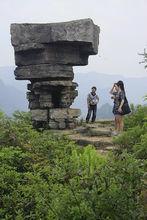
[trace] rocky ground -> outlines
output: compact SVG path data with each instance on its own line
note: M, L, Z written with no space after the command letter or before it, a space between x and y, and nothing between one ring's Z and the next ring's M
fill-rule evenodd
M76 128L72 130L66 130L54 131L54 133L56 133L64 135L71 140L75 141L79 146L86 146L90 144L91 145L95 146L95 147L98 151L102 153L106 153L109 151L114 149L115 147L113 143L112 131L114 130L114 121L110 120L100 120L93 123L89 123L87 124L84 122L78 125L77 128Z

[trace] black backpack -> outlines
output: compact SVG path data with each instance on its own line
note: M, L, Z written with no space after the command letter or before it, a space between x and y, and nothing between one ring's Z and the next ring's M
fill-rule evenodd
M125 97L124 103L122 107L122 113L120 114L125 115L131 113L131 110L129 105L128 102L127 98Z

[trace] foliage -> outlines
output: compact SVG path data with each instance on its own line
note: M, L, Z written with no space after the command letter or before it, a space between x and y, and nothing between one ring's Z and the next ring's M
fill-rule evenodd
M130 116L125 117L125 130L127 130L136 126L142 127L143 126L146 121L147 123L147 106L143 106L139 105L135 107L133 104L131 106L132 114L128 115Z
M143 63L146 65L143 67L147 68L147 53L145 48L144 47L144 52L138 55L144 56L143 57L143 59L140 63L139 61L140 64Z
M138 107L134 108L131 115L125 118L125 132L124 132L116 138L114 139L114 143L118 145L119 145L119 151L121 152L125 149L129 152L133 153L136 158L141 159L147 159L147 152L146 148L147 144L147 137L146 139L147 133L147 106L136 106Z
M96 168L91 174L88 169L86 173L85 170L81 171L82 161L84 160L79 160L80 176L79 173L79 169L74 170L78 172L64 184L64 189L61 183L58 187L57 192L54 192L54 198L53 202L56 203L56 208L58 211L58 217L62 219L114 219L137 219L139 213L136 213L139 211L140 207L137 201L138 196L140 191L140 173L139 169L138 162L129 156L123 155L119 158L112 158ZM132 201L136 201L135 203Z
M147 106L138 106L136 107L132 105L131 107L132 109L132 114L129 116L125 118L125 132L124 132L116 138L114 139L114 143L117 144L117 148L116 152L120 154L125 150L123 149L127 150L127 152L131 153L133 157L134 157L140 161L143 167L144 173L143 182L144 180L144 187L142 188L141 197L141 201L144 208L143 214L144 213L143 217L140 219L146 219L147 217L147 203L146 205L147 197L147 180L146 176L147 172Z
M1 193L0 202L0 219L14 219L18 220L25 219L38 220L42 219L57 220L67 220L71 219L76 220L107 220L121 220L140 219L142 210L139 198L141 192L143 171L140 161L136 159L131 155L125 152L119 155L115 155L111 154L107 156L100 155L91 145L81 149L75 143L70 141L64 137L59 137L55 136L49 131L38 132L32 128L28 114L16 112L12 118L7 118L4 114L0 114L0 189ZM142 142L146 140L145 135Z
M147 131L145 134L141 136L141 141L133 146L133 151L136 158L143 159L147 159ZM147 127L147 124L146 125Z

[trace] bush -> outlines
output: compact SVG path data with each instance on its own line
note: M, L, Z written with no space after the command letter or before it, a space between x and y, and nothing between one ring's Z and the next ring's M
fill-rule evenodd
M0 185L2 194L0 199L1 209L0 213L2 218L11 219L94 219L138 219L140 214L140 207L138 199L141 188L141 180L142 172L137 160L126 154L121 155L118 159L111 155L111 159L106 158L96 153L95 149L88 147L79 151L74 145L74 149L71 152L60 157L56 156L49 160L47 160L47 155L41 154L37 161L33 161L29 153L24 153L22 150L13 148L4 148L1 152L2 163L0 168L1 172L1 181ZM71 149L73 146L71 143Z
M90 173L89 163L90 165L90 160L87 161L83 160L84 154L78 158L73 160L79 165L74 170L75 175L69 175L65 182L58 184L58 186L54 185L56 188L53 192L53 198L52 203L56 208L57 212L56 213L55 219L102 219L100 220L109 219L138 219L140 212L140 207L138 197L140 193L141 187L141 170L138 161L134 159L130 156L124 153L124 154L116 158L111 155L111 159L107 159L100 164L96 162L94 171ZM80 169L83 165L83 161L84 161L86 169ZM95 154L95 158L100 156ZM65 175L67 178L67 173ZM73 174L73 168L72 171Z
M144 132L143 128L141 128L138 126L135 127L130 129L127 130L129 131L124 132L120 135L114 139L114 143L118 145L119 145L121 151L124 151L122 150L127 149L128 152L133 152L133 146L136 144L140 143L141 139L141 136Z
M140 161L136 159L131 155L125 152L120 155L116 156L112 154L105 156L100 155L92 146L88 146L82 149L72 142L63 137L54 137L50 131L37 132L32 127L27 114L17 112L11 119L3 115L0 120L0 186L1 193L0 202L0 219L14 219L18 220L25 219L37 220L41 219L58 220L67 220L71 219L80 220L93 220L97 219L104 220L108 219L112 220L117 219L124 220L139 219L142 211L139 197L141 192L143 171L140 165Z
M139 159L147 159L147 133L141 136L141 140L140 143L134 145L133 148L134 156Z
M125 130L129 130L127 129L135 127L137 126L141 127L143 126L146 121L147 123L147 106L143 106L139 105L135 107L134 105L131 105L132 114L129 114L131 115L125 117Z
M125 125L126 131L122 133L122 134L115 138L114 137L114 142L118 147L117 152L121 153L125 148L127 151L132 153L136 158L141 159L146 159L147 157L147 151L145 146L147 146L146 138L147 134L147 106L139 106L135 109L134 107L134 110L131 115L125 118Z

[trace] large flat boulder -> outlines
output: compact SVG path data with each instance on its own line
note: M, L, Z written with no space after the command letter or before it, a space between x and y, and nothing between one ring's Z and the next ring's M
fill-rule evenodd
M43 122L41 121L45 122L48 121L48 110L46 109L35 109L30 111L31 113L32 120L38 121Z
M20 24L11 24L11 41L13 46L15 47L16 51L39 49L44 48L44 44L57 43L65 42L66 43L80 44L89 55L92 54L97 54L98 50L98 44L100 28L96 25L94 24L92 20L88 18L89 19L85 19L70 21L70 22L38 24L32 24L28 23Z
M84 52L83 51L79 45L72 45L68 44L61 42L63 43L57 44L49 44L43 47L45 48L41 49L30 49L26 51L16 52L15 50L15 62L17 66L35 65L38 64L53 64L51 65L57 64L78 66L79 65L87 65L88 63L88 54Z
M55 87L59 86L68 87L72 87L70 86L74 87L78 86L78 84L73 82L70 80L66 81L68 80L59 80L61 81L57 80L51 80L49 81L45 81L37 82L33 83L32 89L38 88L46 86L46 87L51 86L55 86Z
M63 108L53 108L55 109L50 109L49 111L49 115L51 119L56 119L54 120L59 119L63 119L74 118L78 118L76 117L80 116L81 112L79 109Z
M24 80L37 79L41 79L43 80L44 78L51 79L55 78L54 79L58 78L59 80L64 78L64 79L68 78L69 79L73 79L74 75L73 70L71 66L59 65L55 65L42 64L38 65L31 65L27 66L17 67L14 72L16 80Z

